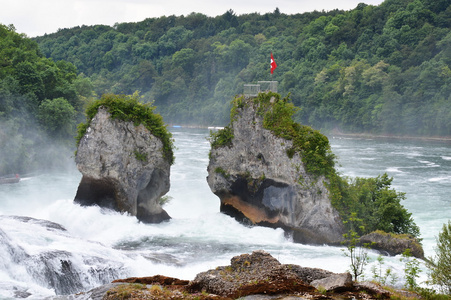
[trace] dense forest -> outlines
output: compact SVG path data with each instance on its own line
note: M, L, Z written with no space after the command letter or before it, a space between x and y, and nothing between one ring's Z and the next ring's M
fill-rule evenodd
M149 100L154 100L158 110L169 123L209 125L225 125L228 121L229 104L234 95L243 93L243 84L266 80L279 81L279 92L283 95L290 93L294 104L302 109L299 121L319 129L337 128L346 131L422 135L451 135L451 6L449 0L387 0L378 6L360 4L351 11L316 12L288 15L276 9L273 13L237 15L231 10L213 18L197 13L184 16L166 16L135 23L121 23L114 26L85 26L62 30L36 39L43 53L56 61L65 60L74 64L81 73L90 78L98 95L108 92L131 94L137 90ZM274 54L278 67L271 78L269 70L270 51Z
M0 24L0 176L9 173L21 173L28 172L38 169L60 169L71 161L70 155L74 150L74 137L77 123L83 120L84 103L92 96L93 88L89 79L79 74L76 67L72 64L62 60L56 62L45 57L40 51L37 43L21 34L16 33L13 25L7 26Z
M28 167L41 152L37 150L48 145L47 135L56 138L59 146L73 145L76 124L83 121L85 103L106 93L131 95L138 90L144 102L152 102L167 123L182 125L226 125L229 121L230 103L235 95L243 93L243 85L268 80L278 81L278 93L288 95L300 110L296 117L298 122L323 130L339 130L343 132L369 132L379 134L433 136L451 136L451 5L449 0L387 0L377 6L360 4L353 10L317 11L299 14L284 14L277 8L271 13L237 15L231 10L213 18L196 12L185 16L164 16L133 23L74 27L32 39L16 32L13 25L0 25L0 149L1 153L0 169L7 172ZM269 73L271 52L278 66L273 75ZM14 153L10 159L3 159L5 153Z

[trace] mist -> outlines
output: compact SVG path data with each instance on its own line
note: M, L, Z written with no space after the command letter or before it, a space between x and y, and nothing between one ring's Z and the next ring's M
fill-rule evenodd
M10 174L18 174L22 176L25 174L35 174L51 172L72 172L76 170L74 161L75 145L75 139L71 137L67 138L55 138L49 135L44 131L36 120L33 114L28 112L22 107L8 118L0 121L0 176ZM21 105L15 103L16 107Z

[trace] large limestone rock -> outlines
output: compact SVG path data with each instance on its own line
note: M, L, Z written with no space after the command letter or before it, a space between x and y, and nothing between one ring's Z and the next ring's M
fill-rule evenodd
M260 106L247 99L245 104L237 108L235 117L230 126L234 136L228 145L219 147L212 147L209 160L207 181L212 191L220 198L221 204L220 208L221 212L228 214L245 223L274 227L281 227L292 234L295 242L315 244L339 244L343 239L344 231L341 218L336 210L332 207L329 192L324 183L326 180L324 176L314 176L306 172L302 159L297 152L291 158L287 155L287 151L292 148L292 141L275 136L271 131L263 128L263 119Z
M152 135L143 125L136 126L131 122L126 122L112 118L106 108L100 107L84 136L80 141L77 152L76 159L77 167L83 176L79 185L75 199L76 202L82 205L97 205L123 212L127 212L135 216L141 221L148 223L157 223L170 218L168 214L164 211L159 203L159 199L169 191L170 164L163 154L161 140Z

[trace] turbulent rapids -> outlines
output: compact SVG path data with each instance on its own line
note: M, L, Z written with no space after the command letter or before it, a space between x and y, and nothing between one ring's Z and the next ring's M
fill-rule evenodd
M345 272L349 264L339 247L311 246L292 243L281 229L243 226L230 217L219 212L219 200L210 190L206 182L209 145L207 140L208 130L173 128L176 147L176 161L171 171L170 202L163 207L171 216L172 220L158 224L142 224L135 217L96 207L82 207L72 202L81 176L72 165L72 172L24 177L17 185L0 185L0 298L5 299L19 298L38 299L59 294L69 294L87 290L116 279L135 276L150 276L158 274L191 280L199 273L220 266L227 265L234 256L260 249L265 250L282 263L321 268L334 272ZM396 189L406 193L407 199L403 204L409 210L420 227L426 256L434 255L435 237L451 213L451 204L448 196L451 185L451 145L445 142L431 142L367 139L342 139L330 137L332 148L339 159L340 171L344 176L376 176L385 172L394 177L393 183ZM394 269L400 279L403 275L403 266L398 257L386 257L386 264ZM378 254L373 251L370 255L372 262L367 268L367 278L371 278L370 268L374 264ZM421 275L420 281L426 279L425 270Z

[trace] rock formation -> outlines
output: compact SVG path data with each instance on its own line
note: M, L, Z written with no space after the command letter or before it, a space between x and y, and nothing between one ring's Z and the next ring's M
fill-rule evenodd
M343 238L344 229L338 213L331 205L330 194L324 183L328 180L322 175L315 175L307 172L301 154L293 149L293 141L277 136L270 130L264 128L264 113L269 110L282 99L273 96L269 102L263 103L254 98L248 99L242 98L235 102L231 124L226 128L212 137L212 146L208 168L208 174L207 181L212 191L220 198L221 204L220 208L221 212L228 214L245 223L274 227L281 227L291 234L295 242L318 244L340 244ZM229 140L223 142L227 136Z
M288 267L283 265L268 253L264 251L255 251L251 254L245 254L231 258L231 266L218 267L215 269L200 273L195 278L190 284L189 289L193 291L204 291L213 294L234 299L248 295L259 294L271 295L275 294L288 293L313 292L316 290L307 283L303 281Z
M169 191L170 183L170 162L164 157L162 141L156 137L142 124L137 126L133 123L111 118L111 115L106 108L101 106L79 143L76 158L77 167L83 176L79 185L75 199L76 203L83 205L96 205L128 213L137 217L140 221L148 223L157 223L171 218L162 208L159 202L160 198Z
M306 268L298 265L282 264L265 251L257 250L250 254L244 254L231 258L231 265L218 267L198 274L194 280L190 281L158 275L149 277L137 277L115 280L110 284L99 287L87 292L78 294L58 297L59 300L70 299L114 300L119 299L152 299L159 300L167 299L208 300L226 300L239 299L246 300L277 299L281 300L306 299L388 299L399 296L397 290L393 293L384 289L378 284L371 282L353 283L349 273L336 274L325 270L314 268Z
M387 254L393 256L401 254L407 249L410 249L410 254L414 257L424 259L424 251L420 243L414 238L410 236L406 235L397 235L380 231L376 231L365 235L360 238L360 242L363 244L370 244L372 249L380 251L384 254Z

